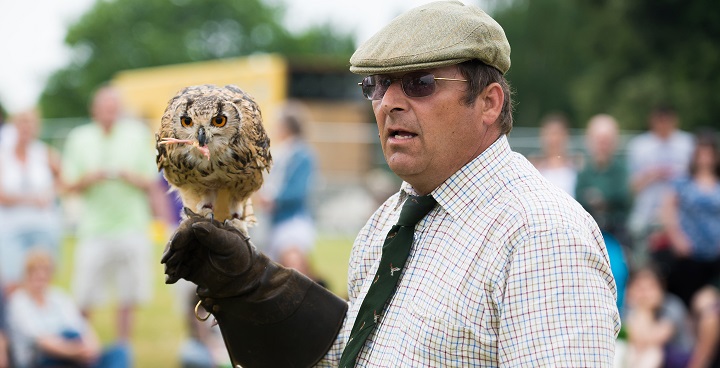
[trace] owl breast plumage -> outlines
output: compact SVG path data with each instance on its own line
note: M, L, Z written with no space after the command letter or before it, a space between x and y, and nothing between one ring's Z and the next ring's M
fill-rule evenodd
M272 160L269 150L269 139L263 126L261 113L257 104L249 95L233 84L222 87L211 85L200 85L185 88L170 100L161 120L161 126L156 134L157 164L173 190L177 190L185 207L197 213L214 216L218 221L229 220L234 222L238 228L247 231L246 226L254 221L250 196L262 186L264 174L270 170Z

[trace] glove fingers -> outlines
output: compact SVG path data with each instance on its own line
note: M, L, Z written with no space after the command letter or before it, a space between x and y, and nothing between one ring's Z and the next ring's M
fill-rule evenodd
M192 221L185 220L172 236L166 245L164 252L161 259L161 264L165 263L177 253L181 256L184 256L187 251L191 251L195 247L196 240L194 232L192 230Z
M175 250L171 248L170 243L169 241L164 251L161 258L161 264L167 264L168 259L175 255L176 251Z
M183 263L188 257L185 256L186 252L182 251L179 251L175 252L169 253L167 257L163 257L162 263L166 264L166 266L170 267L174 267L178 265Z
M176 283L179 279L180 278L176 276L173 271L169 271L166 267L165 272L165 284L172 284Z
M183 262L172 258L165 264L166 284L171 284L182 278L195 283L196 281L192 274L195 270L197 266L191 261L187 261Z
M192 228L195 235L200 242L206 246L209 251L221 255L227 255L231 254L236 250L232 248L243 245L244 240L234 233L218 228L218 227L206 222L193 223Z

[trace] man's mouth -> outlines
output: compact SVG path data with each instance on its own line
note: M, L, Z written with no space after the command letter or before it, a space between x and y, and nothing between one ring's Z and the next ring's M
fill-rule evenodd
M409 139L414 137L418 135L407 131L399 130L394 130L390 132L390 137L393 138L401 140L404 139Z

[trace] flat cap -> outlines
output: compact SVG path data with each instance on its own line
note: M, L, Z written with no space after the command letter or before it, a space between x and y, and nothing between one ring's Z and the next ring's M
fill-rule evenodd
M494 67L505 74L510 67L510 47L503 29L497 22L478 7L464 4L458 1L436 1L410 10L395 18L386 26L360 46L350 59L350 71L357 74L383 74L440 67L458 64L471 59L478 59L486 64Z

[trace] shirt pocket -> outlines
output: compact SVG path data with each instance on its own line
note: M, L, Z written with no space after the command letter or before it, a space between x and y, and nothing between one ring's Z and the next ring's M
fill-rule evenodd
M479 307L477 321L481 322L474 326L460 324L454 321L449 321L446 317L420 310L416 305L409 308L406 316L401 319L401 337L399 347L403 361L420 362L422 366L435 367L497 366L497 353L496 336L484 325L485 309Z

